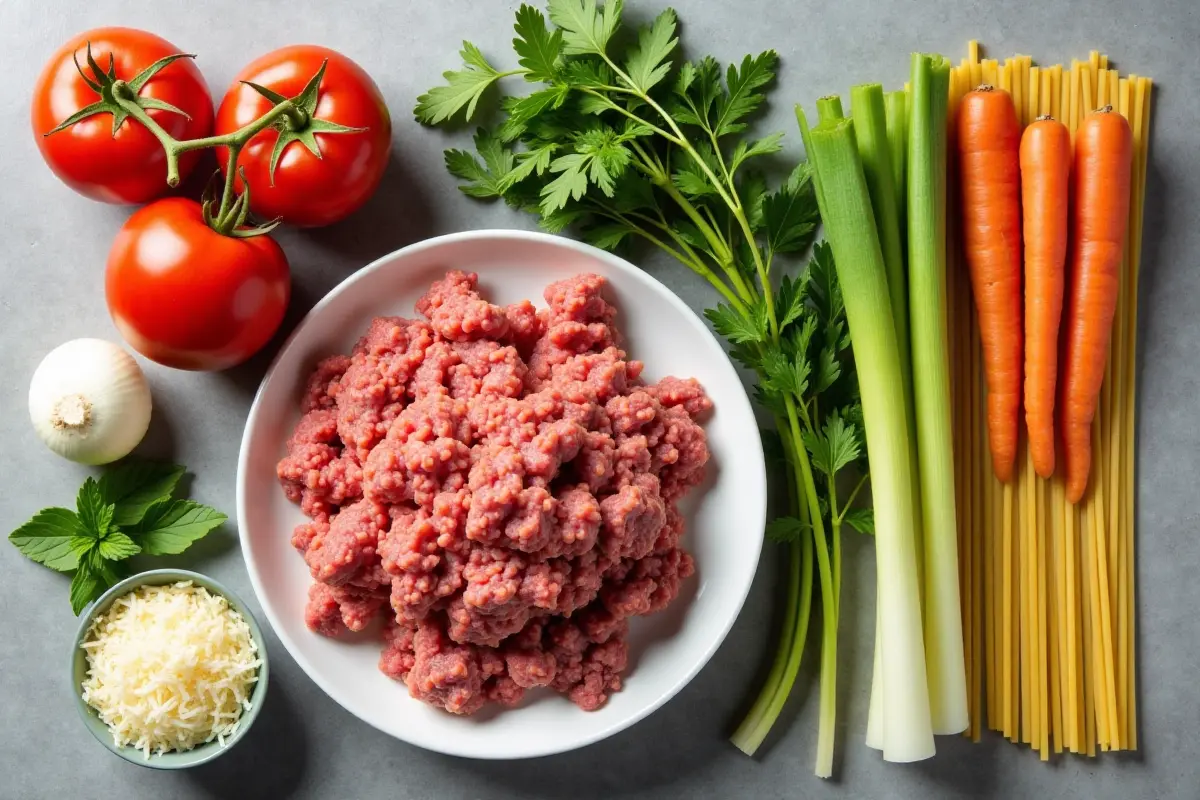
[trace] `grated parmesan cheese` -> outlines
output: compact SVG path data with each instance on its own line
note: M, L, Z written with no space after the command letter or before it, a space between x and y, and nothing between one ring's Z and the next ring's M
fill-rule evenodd
M117 599L108 611L94 619L83 644L89 667L81 695L109 727L116 745L141 749L148 760L151 754L187 750L216 739L222 744L237 731L244 711L250 708L250 696L261 662L248 624L226 599L188 581L172 585L143 586Z

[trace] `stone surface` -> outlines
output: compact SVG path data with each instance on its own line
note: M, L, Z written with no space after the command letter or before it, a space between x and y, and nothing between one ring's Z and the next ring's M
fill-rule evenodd
M812 778L817 700L809 656L783 733L758 762L745 758L725 738L763 673L774 636L775 567L768 552L741 619L711 663L675 700L632 729L574 754L516 763L471 762L424 752L372 730L326 698L269 634L273 672L268 706L244 744L209 766L183 773L160 773L118 761L95 743L78 720L65 673L73 627L65 580L0 543L0 717L0 798L378 798L426 800L481 798L762 798L825 797L1200 798L1200 692L1196 689L1200 555L1194 527L1200 517L1197 335L1200 162L1195 146L1200 102L1182 83L1200 70L1200 12L1193 0L960 2L761 0L676 0L691 53L711 52L726 61L773 46L782 56L781 86L763 127L787 131L787 155L799 152L790 106L868 80L903 81L910 50L940 50L960 59L969 37L977 37L1001 56L1016 49L1053 63L1102 47L1120 67L1157 78L1141 292L1138 535L1141 754L1038 763L1035 755L989 736L979 745L944 737L937 759L916 765L885 765L863 745L872 642L873 551L866 541L848 539L840 686L837 782ZM81 335L117 339L102 300L106 250L129 210L89 202L60 185L38 158L28 124L29 91L41 63L71 33L107 23L151 28L192 53L217 93L243 64L269 49L300 41L319 42L352 55L376 78L394 113L396 150L383 188L362 212L333 229L279 234L293 266L296 290L287 326L352 270L400 246L436 234L481 227L529 227L532 221L497 205L480 205L462 196L441 167L441 149L454 139L419 127L409 114L416 96L454 66L459 41L470 38L497 60L509 60L513 2L458 0L427 2L272 0L34 2L0 1L0 44L8 76L0 85L0 137L5 142L0 203L7 245L0 265L0 401L0 437L23 457L20 469L5 469L0 528L10 530L43 506L68 504L87 471L56 459L39 445L25 416L25 393L34 366L51 347ZM221 375L189 374L148 366L157 409L144 454L177 458L194 472L191 496L232 513L237 448L251 398L277 342L250 364ZM193 567L226 582L257 608L231 526L169 563ZM708 286L676 264L650 255L642 263L697 309L713 299ZM632 2L634 15L645 20L662 2Z

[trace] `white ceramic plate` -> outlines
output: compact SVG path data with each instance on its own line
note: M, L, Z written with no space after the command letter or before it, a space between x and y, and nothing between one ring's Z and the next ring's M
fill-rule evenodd
M350 276L316 305L280 352L258 391L245 428L237 474L237 510L242 549L255 591L269 621L292 657L329 696L368 724L412 744L453 755L493 759L531 757L566 751L600 740L637 722L671 698L702 668L722 642L743 605L759 560L766 507L765 468L759 432L747 395L725 352L701 320L665 286L616 256L564 238L518 231L475 231L431 239L390 254ZM460 718L412 699L405 688L378 671L379 638L362 635L334 641L307 630L303 614L311 579L304 561L290 546L291 530L304 519L296 506L286 500L275 476L275 466L296 420L302 388L313 365L325 355L348 352L374 316L415 314L413 305L433 280L452 267L477 272L484 295L499 304L527 298L540 306L545 285L584 270L606 277L631 357L644 361L649 381L671 374L700 379L716 406L705 425L712 454L708 481L690 495L683 508L690 524L683 544L694 555L698 573L686 583L679 598L662 613L633 621L625 685L599 710L587 713L548 689L530 693L519 707Z

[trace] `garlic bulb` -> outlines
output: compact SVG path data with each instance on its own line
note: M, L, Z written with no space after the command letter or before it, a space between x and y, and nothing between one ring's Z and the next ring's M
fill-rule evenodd
M33 375L29 393L29 411L35 430L46 445L57 454L72 461L92 465L106 464L124 457L142 440L148 428L152 406L149 386L142 371L132 356L115 344L97 339L77 339L58 346L45 357Z

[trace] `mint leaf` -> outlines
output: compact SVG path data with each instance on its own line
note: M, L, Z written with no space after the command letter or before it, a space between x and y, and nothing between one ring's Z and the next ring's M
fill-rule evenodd
M111 561L119 561L141 552L141 547L125 534L114 529L104 539L99 542L98 549L101 556L105 559Z
M633 88L645 95L669 74L672 64L668 58L679 42L674 35L676 30L676 16L674 11L668 7L657 17L649 27L644 27L640 30L637 46L627 60L625 70L632 82Z
M798 541L807 527L801 520L790 516L782 516L772 520L767 524L765 532L767 538L771 541L779 543L789 543Z
M77 616L93 601L104 592L104 582L102 578L90 565L90 558L81 561L72 578L70 586L70 601L73 613Z
M547 29L545 18L541 11L531 6L523 4L517 11L515 29L517 36L513 41L513 47L519 57L518 64L527 70L526 79L533 82L553 82L559 70L562 45L562 32L557 29L552 31Z
M99 480L100 492L104 502L117 505L112 522L120 526L127 526L136 524L151 504L163 498L170 497L185 471L182 466L161 462L135 460L125 462L107 471Z
M113 522L115 511L115 504L105 502L99 483L93 477L88 477L80 489L77 498L77 512L79 521L86 535L99 539L105 535Z
M872 507L852 509L846 513L843 519L844 522L860 533L873 536L875 533L874 516Z
M468 42L463 42L463 49L460 53L464 63L463 70L443 72L447 85L436 87L419 97L414 113L418 121L427 124L436 124L449 120L465 108L465 119L470 120L482 95L502 74L490 65L476 46Z
M718 137L742 131L746 128L745 118L759 108L765 99L765 94L758 91L774 79L778 56L774 51L768 50L755 57L745 56L739 70L734 64L729 66L726 76L727 92L717 95L713 130Z
M25 556L52 569L64 572L77 568L78 554L71 544L75 538L82 538L83 529L76 513L68 509L55 507L41 510L29 521L12 532L7 539Z
M568 55L590 54L603 55L609 41L619 26L623 0L607 0L602 9L598 9L596 0L549 0L549 16L551 21L563 29L564 52Z
M72 551L78 558L82 558L94 549L98 547L100 541L92 537L83 535L72 537L69 544ZM73 567L77 565L73 563Z
M194 542L222 524L228 517L212 508L192 501L182 500L161 500L150 507L142 521L135 529L128 531L132 539L147 555L168 555L182 553Z

